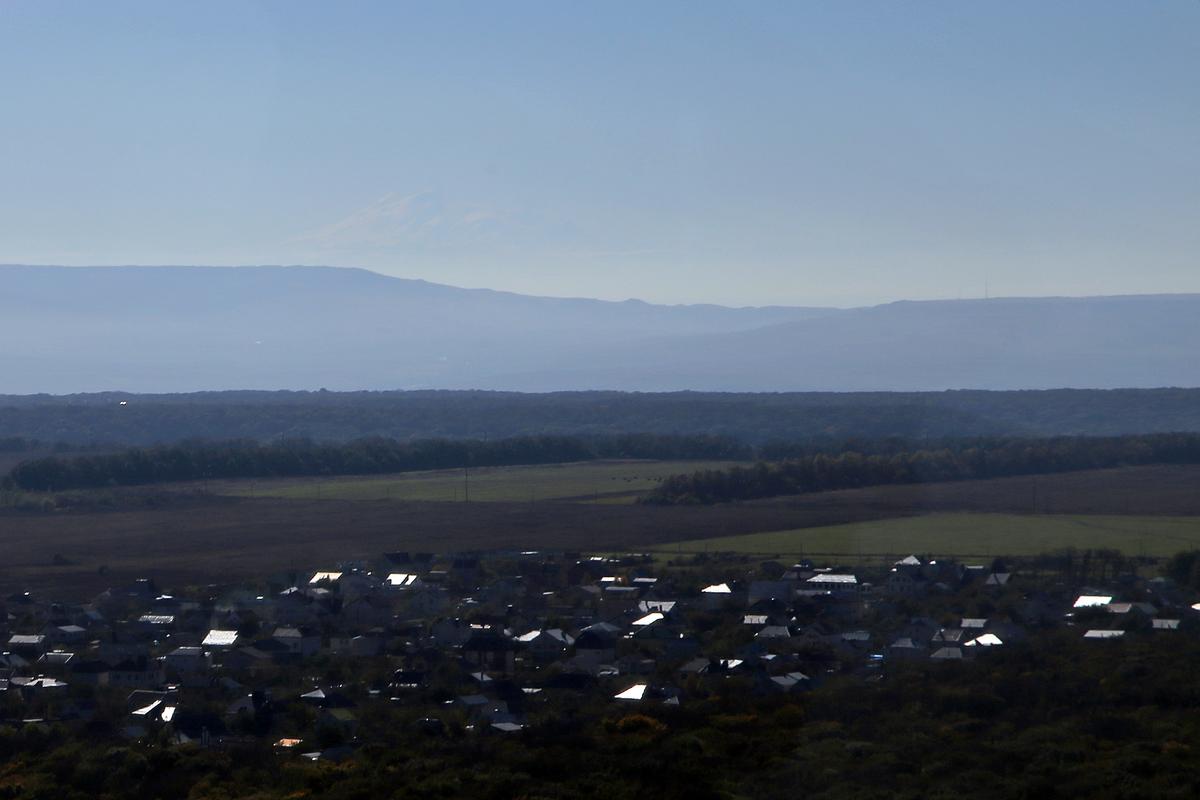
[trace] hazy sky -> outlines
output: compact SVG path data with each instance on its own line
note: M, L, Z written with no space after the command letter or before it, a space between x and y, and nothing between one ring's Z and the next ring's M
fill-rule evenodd
M677 302L854 304L903 298L979 296L987 280L994 295L1200 291L1200 1L1173 2L657 2L200 3L0 1L0 262L79 264L202 264L297 263L361 266L400 276L534 293Z

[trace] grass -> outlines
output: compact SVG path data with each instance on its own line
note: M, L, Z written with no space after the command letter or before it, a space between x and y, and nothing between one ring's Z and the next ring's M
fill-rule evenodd
M1200 517L1158 517L1102 515L1028 515L977 513L942 513L929 515L680 542L655 548L665 552L734 552L759 555L798 555L822 553L854 556L924 554L948 556L1031 555L1070 547L1119 550L1131 555L1166 556L1191 548L1200 548Z
M577 500L582 502L627 503L654 487L663 477L680 473L729 467L729 462L667 461L595 461L564 464L478 468L469 471L470 500L481 502L535 502L541 500ZM224 482L209 487L216 494L301 499L375 500L461 502L469 489L462 469L385 475Z

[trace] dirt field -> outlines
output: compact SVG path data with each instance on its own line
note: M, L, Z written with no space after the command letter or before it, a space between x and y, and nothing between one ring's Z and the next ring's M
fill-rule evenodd
M1098 514L1200 516L1200 465L1175 466L1150 466L950 483L889 486L756 501L753 505L770 505L782 507L810 508L816 503L871 508L886 512L901 510L906 514L933 511L962 511L1025 514Z
M141 574L152 574L167 583L203 583L256 578L291 567L310 568L348 558L372 557L389 550L441 552L500 548L635 549L658 542L832 524L850 519L870 519L870 511L730 507L718 508L673 508L557 502L535 503L403 503L388 501L246 499L220 499L156 510L73 513L10 513L0 516L0 538L6 555L0 573L0 590L53 588L57 595L82 596ZM54 565L55 554L71 563Z
M1200 547L1200 517L1083 515L1030 515L974 513L943 513L711 539L652 546L667 553L710 552L732 552L775 557L798 557L817 554L837 554L841 560L862 553L870 557L890 553L893 559L912 554L985 558L991 555L1035 555L1067 548L1116 549L1130 555L1166 557L1182 550Z
M555 502L533 503L455 503L244 498L181 500L161 509L73 512L6 512L0 515L0 590L40 589L67 599L86 597L108 586L142 575L153 575L165 584L225 582L257 578L292 567L309 569L344 558L372 557L389 550L444 552L496 548L531 548L597 550L643 549L653 545L773 531L783 531L945 511L1006 513L1105 514L1200 516L1200 467L1146 467L954 484L888 487L835 492L749 504L708 507L656 507ZM53 563L57 554L70 563Z
M462 502L468 490L470 498L478 502L532 502L558 499L585 502L634 502L638 496L654 488L666 476L709 469L722 469L737 464L729 461L676 461L605 460L562 464L474 468L466 475L462 469L414 472L385 475L211 482L207 487L213 494L278 498Z

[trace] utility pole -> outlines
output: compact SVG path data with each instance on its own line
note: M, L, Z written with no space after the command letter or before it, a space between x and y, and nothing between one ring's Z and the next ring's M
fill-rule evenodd
M464 502L469 504L469 455L468 453L464 465Z

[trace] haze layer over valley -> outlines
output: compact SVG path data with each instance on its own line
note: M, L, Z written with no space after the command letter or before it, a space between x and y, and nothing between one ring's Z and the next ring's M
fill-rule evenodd
M644 391L813 391L1158 387L1200 385L1200 294L901 302L862 308L675 306L537 297L388 277L363 270L315 267L6 267L0 268L0 393L106 391L168 392L223 389L380 389L461 388L530 391L605 389Z

